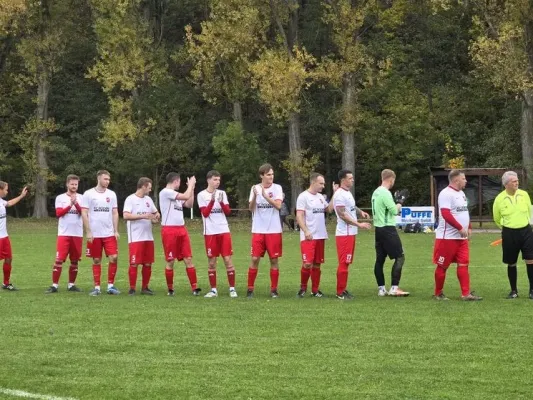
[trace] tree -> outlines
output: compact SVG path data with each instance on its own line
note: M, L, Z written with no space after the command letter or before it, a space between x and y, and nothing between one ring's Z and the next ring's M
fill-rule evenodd
M476 14L474 21L477 37L471 48L472 58L478 67L478 71L489 79L494 86L508 93L512 93L520 96L522 107L520 133L522 152L522 162L528 176L533 176L533 4L527 0L513 0L497 1L492 0L484 2L478 1L473 2Z

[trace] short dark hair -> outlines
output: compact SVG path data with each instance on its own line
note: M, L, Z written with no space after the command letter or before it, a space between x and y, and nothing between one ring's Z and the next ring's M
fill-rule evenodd
M106 175L111 176L111 174L106 170L99 170L97 173L97 178L98 178L102 175Z
M78 181L80 180L79 176L72 174L71 174L66 177L66 182L67 184L71 181L74 180Z
M145 177L141 177L138 181L137 185L137 189L140 189L149 184L152 184L152 180L149 178Z
M457 169L453 169L449 172L448 177L449 182L452 182L452 180L461 175L465 173L461 170Z
M175 180L179 180L180 178L180 174L175 172L171 172L166 175L166 180L167 184L174 182Z
M213 177L221 177L220 171L219 173L217 170L212 170L208 172L206 178L209 179Z
M0 190L1 190L5 189L8 185L8 183L4 181L0 181Z
M348 174L352 174L353 176L353 172L347 169L341 169L338 173L338 177L339 181L346 178Z
M319 177L323 177L323 175L319 173L315 172L312 172L310 175L310 183L312 183L316 181Z
M266 163L259 167L259 175L262 176L269 172L271 170L273 170L272 164Z

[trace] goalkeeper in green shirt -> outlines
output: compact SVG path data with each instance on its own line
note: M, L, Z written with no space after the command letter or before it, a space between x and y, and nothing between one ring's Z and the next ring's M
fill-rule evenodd
M502 183L505 188L496 198L493 205L493 215L494 221L498 227L502 229L502 241L503 263L507 264L508 277L511 289L507 299L514 299L518 297L517 282L517 262L520 251L526 264L529 283L529 298L533 300L533 232L530 225L531 211L531 201L527 192L518 188L519 182L517 174L512 171L506 171L502 177Z
M372 203L373 223L375 227L375 240L376 258L374 271L378 287L378 296L408 296L410 292L405 292L399 288L402 270L405 258L401 241L396 228L396 216L400 211L406 196L404 192L398 192L396 200L394 200L390 190L394 185L396 176L393 170L386 169L381 172L381 177L382 183L374 192L372 196ZM385 279L383 271L385 261L387 256L394 261L391 274L391 289L387 292L385 285Z

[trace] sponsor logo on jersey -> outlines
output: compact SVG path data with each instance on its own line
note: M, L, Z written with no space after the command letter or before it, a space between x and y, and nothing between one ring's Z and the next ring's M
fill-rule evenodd
M183 211L183 209L181 205L175 204L174 205L174 210L181 211Z
M325 213L326 210L323 208L313 208L312 211L313 214L318 214Z
M109 203L110 202L110 198L108 197L106 197L106 202Z
M93 210L95 212L108 212L110 211L110 207L94 207Z
M257 204L257 208L260 209L269 209L274 207L271 204L267 203L265 204Z

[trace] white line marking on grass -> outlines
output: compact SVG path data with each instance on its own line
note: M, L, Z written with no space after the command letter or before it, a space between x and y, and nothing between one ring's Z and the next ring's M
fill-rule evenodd
M57 396L37 394L24 391L18 390L9 389L0 387L0 393L5 394L12 396L32 399L49 400L78 400L70 397L57 397Z

